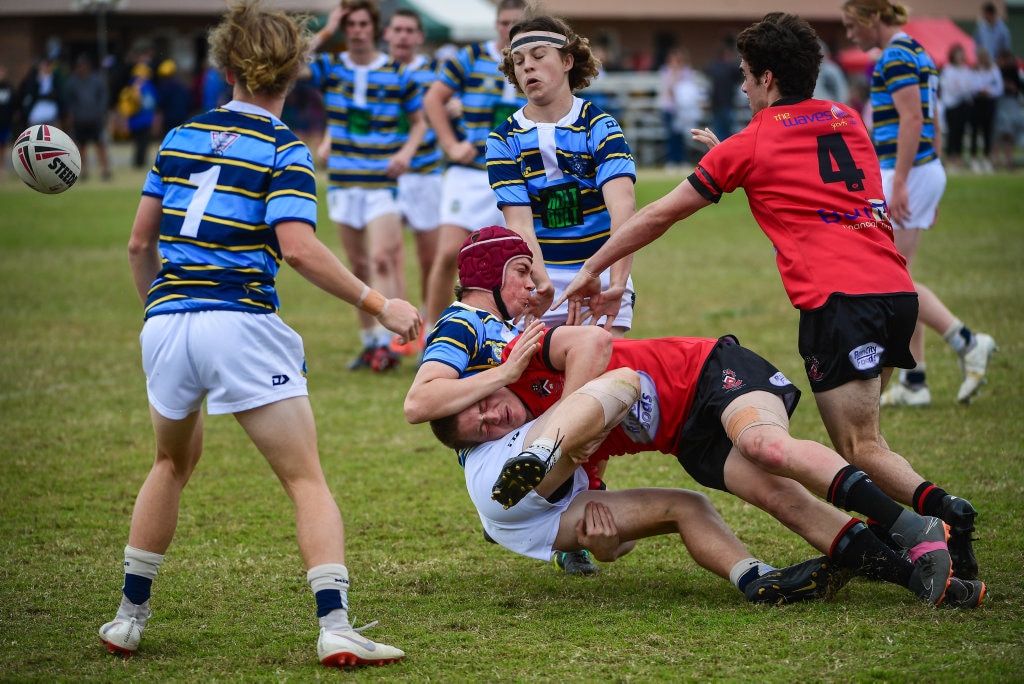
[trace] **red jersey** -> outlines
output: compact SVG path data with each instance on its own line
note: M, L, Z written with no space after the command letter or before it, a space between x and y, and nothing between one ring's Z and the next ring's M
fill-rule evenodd
M705 361L719 340L714 339L671 337L652 340L614 339L608 370L626 366L641 373L641 397L625 420L613 430L591 458L590 462L606 459L610 456L637 453L654 450L674 455L678 447L679 436L692 407L700 374ZM544 343L518 381L508 386L537 417L561 398L564 385L564 373L552 368L545 358L550 331L545 332ZM505 359L519 338L516 337L504 350Z
M785 288L794 307L803 310L819 308L833 292L850 295L908 293L915 291L904 257L896 250L877 158L870 136L859 116L848 106L815 99L796 101L786 99L757 113L746 128L707 151L689 180L704 198L717 203L722 194L744 188L753 216L775 247L777 265Z

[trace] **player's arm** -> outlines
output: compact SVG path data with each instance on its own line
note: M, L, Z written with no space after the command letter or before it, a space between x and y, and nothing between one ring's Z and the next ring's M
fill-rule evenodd
M426 134L428 126L425 118L419 109L406 113L410 126L407 140L389 161L385 173L389 178L396 178L409 170L413 158Z
M274 226L284 260L302 276L321 289L373 316L383 325L406 340L417 339L422 320L416 307L404 300L396 298L389 299L366 284L347 269L330 249L316 237L310 224L299 221L283 221Z
M597 252L586 260L578 273L554 306L558 306L571 295L589 296L600 291L599 274L616 261L635 252L660 237L675 223L684 219L712 203L699 193L688 178L666 195L638 211L621 226Z
M518 380L531 358L539 349L544 330L543 324L536 322L522 333L505 361L497 366L462 378L456 369L445 363L427 360L421 364L406 396L403 408L406 419L410 424L417 424L457 414L487 397L498 389Z
M133 224L128 247L129 261L134 282L141 301L145 304L149 290L161 269L161 259L159 251L160 226L162 217L162 203L159 198L149 195L142 195Z
M311 53L317 51L338 29L342 22L344 17L348 10L341 7L337 7L329 14L325 24L318 32L314 34L309 43L309 49ZM308 64L303 64L300 68L297 77L298 80L309 80L312 76L312 71Z
M423 97L423 110L426 115L429 125L435 132L438 143L451 161L461 164L471 164L477 155L477 150L475 146L467 141L459 141L447 113L446 108L447 103L455 96L456 92L452 87L438 79L432 83Z
M897 154L893 180L892 197L886 198L891 216L897 222L902 223L909 218L909 194L906 183L920 144L924 119L919 86L915 84L898 89L892 93L893 102L899 118L897 141Z
M608 288L596 295L591 295L588 304L592 324L597 324L602 315L606 317L605 328L611 330L615 324L615 319L621 306L622 297L625 292L633 261L633 254L629 253L616 261L610 267ZM635 212L635 196L633 178L621 175L606 182L601 189L610 218L610 234L614 235ZM580 317L578 313L574 316L574 305L570 303L569 320L570 324L577 322Z

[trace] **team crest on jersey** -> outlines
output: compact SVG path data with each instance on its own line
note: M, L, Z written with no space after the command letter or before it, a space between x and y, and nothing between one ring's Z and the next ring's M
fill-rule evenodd
M735 372L730 369L725 369L722 371L723 383L723 389L729 391L737 389L743 385L743 381L736 376Z
M582 177L586 175L587 170L585 161L580 154L572 154L568 160L567 165L571 174L577 177Z
M212 152L218 156L223 156L224 152L241 136L237 133L224 131L210 131L211 145Z
M541 397L548 397L553 393L554 388L551 382L547 379L539 379L541 380L534 381L531 386L531 390L537 395Z

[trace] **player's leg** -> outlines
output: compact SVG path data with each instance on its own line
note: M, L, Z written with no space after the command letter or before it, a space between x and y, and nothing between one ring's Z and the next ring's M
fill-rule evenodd
M150 412L156 438L157 451L154 463L138 494L132 516L128 542L125 552L125 577L121 602L115 618L100 628L100 636L110 652L130 655L138 648L143 630L150 615L149 604L151 588L176 530L181 495L201 455L203 421L201 411L195 411L179 421L163 417L151 405Z
M364 282L369 282L371 275L371 270L364 231L346 223L336 223L341 243L350 269L354 275ZM376 348L374 328L377 321L370 315L360 310L357 314L362 350L347 366L349 370L357 370L370 367L374 349Z
M404 251L401 218L394 200L387 191L376 191L375 208L369 212L365 231L370 269L370 285L389 298L405 298ZM377 372L390 370L399 366L400 354L390 349L394 334L375 320L373 328L375 350L370 367Z
M454 289L457 273L457 259L460 248L470 231L460 226L445 224L438 229L437 248L434 261L429 272L426 303L426 321L428 326L433 326L437 321L444 310L454 298Z
M271 466L294 505L298 544L307 572L307 578L316 599L320 630L317 647L321 662L329 666L341 666L365 663L379 664L393 662L404 657L402 650L368 640L353 629L348 617L348 573L345 563L344 525L336 503L328 487L320 464L314 419L308 397L298 396L239 413L235 417Z
M580 535L600 536L587 527L587 502L602 502L608 509L613 529L605 544L594 543L595 556L600 560L614 560L622 549L630 549L629 542L644 538L666 534L678 534L691 555L699 565L734 584L751 602L781 604L830 595L828 577L831 566L826 558L818 558L779 570L756 559L735 535L705 495L687 490L658 488L609 491L586 491L576 497L561 518L554 546L559 549L581 548Z

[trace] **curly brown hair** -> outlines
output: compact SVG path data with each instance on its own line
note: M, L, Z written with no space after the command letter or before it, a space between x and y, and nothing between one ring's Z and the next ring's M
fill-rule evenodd
M847 0L842 6L843 12L862 25L869 25L872 21L872 16L877 14L882 24L889 26L897 26L906 24L909 18L909 9L905 6L898 2L890 2L890 0Z
M567 40L566 45L557 49L561 55L573 55L574 63L568 74L570 90L574 92L586 88L597 74L601 65L599 60L592 53L588 39L575 33L568 23L558 17L542 15L526 19L514 25L510 31L510 42L519 34L534 31L545 31L565 35ZM503 59L499 66L509 83L515 85L518 92L524 93L515 76L515 69L510 48L506 48L503 53Z
M293 17L283 12L265 7L261 0L243 0L231 4L220 22L210 30L208 36L209 54L211 62L223 71L232 73L239 84L252 95L279 95L286 92L307 60L311 35L307 28L309 17Z

